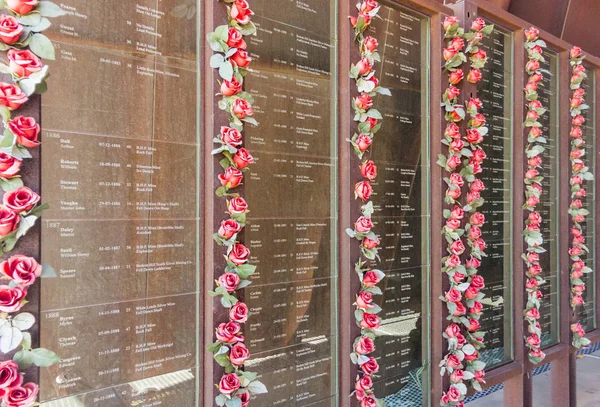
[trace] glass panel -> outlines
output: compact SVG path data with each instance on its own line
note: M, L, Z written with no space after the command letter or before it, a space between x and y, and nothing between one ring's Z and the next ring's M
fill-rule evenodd
M590 212L582 226L583 231L586 238L586 246L590 249L590 253L586 253L585 258L586 265L594 270L594 273L585 274L582 278L586 285L586 291L584 295L585 305L579 308L578 315L579 320L586 331L596 328L595 304L597 300L595 297L596 287L595 273L596 269L595 256L596 238L594 226L596 223L595 211L596 205L595 195L596 185L595 181L584 181L584 187L586 191L586 196L583 200L584 206ZM588 79L584 81L583 87L586 91L584 98L590 109L582 111L585 119L585 124L583 127L583 138L585 142L585 164L589 166L591 174L596 174L595 161L597 152L595 147L596 137L595 114L597 108L595 95L596 83L596 78L595 71L587 66Z
M558 79L559 73L558 54L552 50L546 49L544 53L545 62L541 64L543 69L547 70L542 83L538 90L540 101L548 110L539 121L543 126L543 135L547 140L546 149L542 154L544 179L542 183L543 190L538 207L543 220L542 231L544 238L544 247L547 251L540 255L540 264L542 268L542 277L547 281L540 289L544 296L540 310L541 318L539 322L542 328L542 346L546 347L558 343L560 330L559 323L559 261L560 255L558 245L559 223L558 219L559 213L558 190L559 176L559 142L559 106Z
M259 404L266 406L335 406L337 401L337 215L336 42L336 1L309 0L282 7L273 7L273 1L260 0L253 3L254 21L258 28L257 36L249 39L248 49L252 50L253 66L246 79L246 89L255 97L254 112L260 127L247 126L245 134L247 146L257 160L246 177L245 196L250 209L245 239L251 251L251 263L258 267L250 286L244 290L243 297L253 314L246 327L246 343L252 355L247 364L249 370L256 372L269 389L269 393L260 396Z
M383 86L391 89L392 97L378 96L374 106L384 115L383 127L377 134L370 157L378 165L378 179L373 183L375 212L372 217L377 233L381 235L382 244L379 254L382 260L377 266L387 274L381 285L384 295L376 297L382 308L382 325L378 333L375 356L380 364L379 377L374 385L377 396L384 397L388 407L421 405L427 398L428 356L428 280L430 268L429 243L430 224L429 193L429 99L428 95L429 71L429 18L403 7L383 5L379 14L383 18L372 21L373 34L378 39L382 62L377 74Z
M487 189L480 194L486 200L482 210L486 217L486 224L482 229L483 237L487 244L487 256L483 260L479 271L486 282L486 297L483 301L484 309L480 322L482 331L486 332L486 347L481 353L481 359L487 363L489 368L512 359L512 301L511 297L512 283L512 193L512 149L513 123L512 119L513 97L512 90L513 62L513 33L496 24L494 32L482 45L489 58L488 62L482 72L482 79L478 86L478 96L483 103L482 112L485 116L490 130L483 147L487 155L481 178Z
M199 262L198 113L197 92L198 82L195 2L181 4L181 0L140 0L136 3L113 0L91 2L84 0L64 0L60 4L69 14L56 19L50 34L57 47L57 60L48 63L53 74L42 103L43 129L42 188L50 209L45 213L42 225L42 260L57 269L57 278L44 280L41 295L40 346L55 350L63 360L59 364L41 370L41 406L103 406L150 405L195 406L199 404L198 383L200 320L199 297Z

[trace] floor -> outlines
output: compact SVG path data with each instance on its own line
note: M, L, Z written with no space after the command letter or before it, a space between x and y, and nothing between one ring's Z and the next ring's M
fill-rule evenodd
M584 356L577 361L577 407L600 407L600 351ZM534 377L533 382L533 406L551 406L551 382L550 378L551 372L547 371ZM485 397L476 400L467 404L468 407L503 407L503 391L498 391Z

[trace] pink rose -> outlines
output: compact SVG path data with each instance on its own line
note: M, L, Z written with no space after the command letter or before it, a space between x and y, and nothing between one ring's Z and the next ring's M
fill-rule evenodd
M231 18L241 25L247 25L250 21L250 17L254 14L246 0L237 0L231 5L230 14Z
M248 116L252 116L253 115L253 111L251 106L246 100L239 98L237 99L236 99L232 107L232 113L239 119L243 119Z
M377 401L374 397L370 396L367 396L361 400L361 407L377 407L378 405Z
M372 68L372 64L368 58L363 58L356 64L356 68L358 69L358 75L363 76L371 72Z
M378 316L374 314L370 314L365 312L364 314L363 312L363 318L360 324L360 326L364 329L376 329L380 327L380 320Z
M370 270L364 273L363 278L363 285L367 287L371 287L374 286L379 283L380 279L378 275L374 271Z
M355 199L359 198L364 201L369 200L370 197L373 191L371 184L369 181L364 181L357 183L355 186Z
M241 387L241 383L236 373L231 373L223 375L219 383L219 391L223 394L229 395L233 393Z
M360 366L364 373L368 375L371 375L378 372L379 368L379 366L375 358L371 357L368 361L364 363Z
M531 41L536 40L539 34L539 30L538 29L534 27L530 27L529 29L525 30L525 36L528 41Z
M479 82L482 78L482 74L480 70L476 68L471 68L467 76L467 81L471 83L475 83Z
M218 177L220 181L221 185L229 189L235 188L240 185L240 184L243 179L243 174L238 168L230 167L226 169L224 174L219 174Z
M248 308L246 304L242 302L237 302L230 310L229 314L230 320L239 323L244 323L247 321L249 314Z
M230 293L236 290L240 282L240 279L238 275L234 273L228 273L230 272L222 274L219 278L218 281L219 286L223 286Z
M449 146L451 150L456 151L454 152L459 152L463 149L464 145L464 143L461 139L457 138L458 139L453 139Z
M453 85L456 85L461 82L464 77L464 73L463 73L462 69L457 69L449 75L449 83Z
M241 243L237 243L232 246L231 252L230 250L228 257L231 262L237 266L239 266L247 262L249 257L250 253L249 249Z
M233 219L228 219L221 222L221 225L218 231L218 236L225 240L228 240L241 231L242 229L241 225Z
M21 107L24 103L28 101L28 98L24 92L17 85L0 82L0 105L8 107L11 110L15 110Z
M15 190L5 193L3 197L3 201L4 207L16 213L27 212L31 210L40 200L40 196L29 188L24 186Z
M225 80L222 83L220 89L221 93L225 96L231 96L236 94L240 91L242 90L242 83L240 83L234 76L231 81Z
M456 288L452 288L445 294L445 298L447 302L456 303L462 300L462 296L461 292L457 289Z
M360 168L361 174L364 178L366 178L370 180L374 180L377 176L377 168L373 161L369 160L370 161L365 161L361 166Z
M585 120L582 115L576 115L572 120L572 124L576 126L582 126L585 122Z
M23 287L32 285L41 274L42 272L42 267L34 258L21 255L14 255L0 264L0 271L6 276L13 280L17 284Z
M15 17L8 15L4 14L0 16L0 40L6 44L9 45L13 44L17 42L24 31L23 26L19 24Z
M541 266L538 264L532 264L528 269L528 273L533 276L535 276L539 275L542 271Z
M25 385L19 386L9 388L3 396L2 400L6 407L29 407L33 405L36 401L39 389L38 385L34 383L26 383ZM7 0L7 3L11 1Z
M461 224L460 220L452 218L451 218L446 221L446 227L447 227L452 230L456 230L456 229L460 228Z
M481 226L483 225L485 221L485 217L482 213L478 212L475 213L470 216L470 223L474 226Z
M370 52L375 52L379 44L376 38L369 36L364 39L363 44L364 48Z
M480 132L476 129L468 129L466 133L466 137L465 137L468 142L474 144L478 144L482 142L483 141L483 137L482 137Z
M24 15L29 13L39 4L39 0L6 0L6 5L12 10L20 15Z
M4 152L0 152L0 177L7 178L7 179L15 177L20 171L22 161Z
M464 377L464 374L462 370L458 369L456 370L454 370L450 376L450 381L454 383L458 383L463 381Z
M355 352L358 354L363 355L368 354L374 352L375 348L375 346L374 342L371 338L367 337L361 337L358 341L355 346Z
M444 30L447 31L454 25L458 23L458 18L454 16L449 16L444 19L443 26Z
M459 138L460 136L460 130L457 124L453 123L449 123L447 127L444 134L448 137L453 138Z
M479 17L475 19L472 24L471 29L475 31L480 31L487 26L484 19L480 17Z
M13 48L7 51L7 56L11 72L16 76L20 78L24 78L29 76L34 73L39 72L43 68L43 64L40 58L28 50L18 50Z
M459 51L452 47L448 47L450 48L444 48L443 51L443 57L445 61L448 61L454 58L458 52Z
M236 366L242 366L246 361L250 355L249 351L243 343L237 343L231 348L229 357L232 364Z
M373 226L371 219L361 216L355 223L355 230L360 233L369 233Z
M450 43L450 48L452 48L457 51L460 51L464 46L464 40L460 37L454 37Z
M373 106L373 101L371 97L367 94L365 93L361 93L355 100L355 106L359 109L365 111Z
M481 302L477 301L475 301L472 307L469 308L469 313L477 315L481 313L483 309L483 305Z
M372 139L369 135L365 134L361 134L357 139L356 143L358 147L358 149L362 152L366 151L372 143Z
M5 236L17 229L20 219L17 213L4 207L0 207L0 236Z
M570 53L571 58L577 58L581 55L582 51L580 47L574 46L575 47L571 48Z
M40 126L36 123L35 119L31 117L17 116L8 122L8 126L11 131L16 137L16 143L27 148L33 148L39 145L38 137L40 132Z
M251 164L255 162L254 158L247 149L243 148L240 148L232 158L234 163L237 167L238 169L242 169L246 168L249 164Z
M365 237L362 242L362 246L367 249L371 250L378 246L380 243L379 237L376 237L375 241Z
M365 291L361 291L359 295L357 297L356 304L359 309L366 310L372 307L373 306L373 302L372 295L371 293Z
M356 381L355 386L355 390L360 391L365 391L371 389L373 385L373 382L371 377L367 375L365 375L360 378L360 379Z
M227 208L229 213L232 214L238 214L245 213L247 210L247 204L245 200L243 198L239 197L235 197L228 201L227 202Z
M228 37L227 44L230 48L245 49L247 48L247 45L243 38L242 34L237 28L233 27L229 27L228 32Z
M7 361L0 362L0 394L2 394L11 388L21 386L23 382L23 375L19 373L19 368L16 362L9 360Z
M241 332L241 326L236 322L229 322L225 323L221 323L216 329L216 334L217 340L226 343L230 343L243 342L244 338Z
M450 356L449 354L446 360L446 365L450 368L454 369L460 367L461 365L460 359L456 355L452 354Z
M0 287L0 311L10 313L14 312L19 311L24 304L23 303L27 294L27 289L22 287L11 287L4 285Z
M452 155L448 157L446 164L449 168L454 169L458 167L461 163L461 161L460 156L456 155Z
M246 50L240 49L239 49L230 57L230 61L233 61L238 67L243 68L247 68L252 60L252 59L249 55Z
M531 158L528 160L528 165L531 167L537 167L541 165L542 164L542 160L540 156L536 156Z
M460 256L465 250L465 247L461 240L456 240L450 245L450 249L449 249L452 254Z

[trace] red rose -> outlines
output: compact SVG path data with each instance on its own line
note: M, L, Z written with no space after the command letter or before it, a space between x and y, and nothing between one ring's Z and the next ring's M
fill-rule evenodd
M367 375L365 375L360 378L360 379L356 381L355 385L355 389L358 391L363 391L371 389L373 385L373 382L371 377Z
M20 15L24 15L29 13L39 4L39 0L6 0L6 5L12 10Z
M457 289L456 288L452 288L445 294L445 298L447 302L456 303L462 300L462 296L461 292Z
M581 55L582 51L580 47L574 46L575 47L571 48L570 53L571 58L577 58Z
M368 354L374 352L375 348L375 346L374 342L371 338L367 337L361 337L358 341L355 346L355 353L363 355Z
M27 289L20 287L11 287L4 285L0 287L0 311L10 313L15 312L20 310L23 305L23 301L27 294Z
M450 48L444 48L443 51L443 57L445 61L449 61L449 60L453 59L458 52L458 50L452 47L448 47Z
M354 189L355 191L355 199L359 198L364 201L369 200L370 197L373 191L371 184L369 181L363 181L356 184Z
M0 105L8 107L11 110L15 110L21 107L29 99L24 93L17 85L0 82Z
M228 322L226 323L221 323L216 329L216 336L219 341L226 343L232 343L241 342L245 339L241 333L241 326L236 322Z
M242 406L243 407L245 407L249 405L251 398L249 391L245 390L241 391L237 391L239 392L235 395L241 400Z
M374 286L379 283L380 279L378 275L374 271L370 270L364 273L363 278L363 283L366 287L370 287Z
M446 365L450 368L455 369L462 365L461 364L460 360L457 355L451 354L450 356L449 354L446 360Z
M248 116L252 116L253 115L253 111L251 106L246 100L239 98L237 99L236 99L232 107L232 113L239 119L243 119Z
M526 312L526 316L529 318L534 319L539 319L540 317L539 311L535 308L531 308Z
M0 271L6 276L13 280L17 284L23 287L32 285L41 274L42 272L42 267L34 258L21 255L14 255L0 264Z
M579 139L582 137L582 131L581 127L577 126L575 126L571 129L570 133L570 137L574 138Z
M371 72L372 68L372 64L368 58L363 58L356 64L356 68L358 69L358 75L363 76Z
M467 76L467 81L471 83L475 83L479 82L482 78L482 74L480 70L476 68L471 68Z
M15 387L21 386L23 382L23 375L19 373L19 368L16 362L10 360L6 361L0 362L0 394L2 394L8 389Z
M460 136L460 131L458 125L454 123L450 123L447 127L444 134L448 137L453 138L459 138Z
M36 401L39 388L37 384L33 383L27 383L22 386L18 386L9 388L3 396L2 400L6 407L29 407L33 405ZM6 0L8 4L11 0Z
M18 226L20 219L17 213L4 207L0 207L0 236L3 237L16 230Z
M27 148L33 148L39 145L38 137L40 132L40 126L36 123L35 119L31 117L17 116L8 123L9 128L16 137L16 143Z
M219 386L219 391L223 394L229 395L233 393L241 387L241 383L236 373L232 373L223 375L220 381Z
M356 304L359 309L366 310L372 307L373 303L372 294L368 292L362 291L361 291L359 295L357 297Z
M40 196L29 188L24 186L15 190L5 193L3 197L3 201L4 207L16 213L27 212L31 210L40 200Z
M4 14L0 16L0 40L6 44L10 45L18 42L19 38L22 34L24 30L22 25L18 23L15 17L8 15Z
M452 338L457 337L460 333L460 327L457 325L453 323L454 324L449 325L445 330L446 335L450 338Z
M240 282L240 279L238 275L234 273L224 273L219 277L218 282L219 286L223 286L230 293L236 290Z
M476 129L468 129L466 133L466 140L470 143L474 144L478 144L482 142L483 141L483 137L482 137L480 132Z
M239 196L227 201L227 208L229 213L232 214L238 214L245 213L247 210L247 204L245 200Z
M239 266L247 262L249 257L250 253L249 249L244 246L244 245L240 243L235 243L232 247L231 251L230 251L228 256L229 260L237 266Z
M446 90L446 93L447 99L452 100L453 100L459 96L460 95L460 91L457 87L453 86L449 86Z
M378 372L379 368L379 366L375 358L371 357L368 361L364 363L360 366L364 373L368 375L371 375Z
M230 14L231 18L241 25L247 25L250 21L250 17L254 14L250 8L246 0L237 0L231 5Z
M238 168L230 167L226 169L224 174L219 174L218 177L220 181L221 185L229 189L235 188L240 185L240 184L243 179L243 174Z
M237 167L238 169L242 169L255 162L254 157L250 154L248 150L244 148L240 148L233 157L233 161Z
M373 161L370 160L363 163L360 168L361 174L364 178L366 178L370 180L374 180L376 178L377 174L377 168Z
M377 407L378 405L377 401L374 397L370 396L366 397L361 400L361 407Z
M449 168L454 169L458 167L461 163L461 161L460 156L456 155L452 155L448 157L446 164Z
M361 93L355 100L355 106L359 109L364 111L372 107L373 105L373 101L371 97L367 94L365 93Z
M479 17L475 19L472 24L471 29L475 31L480 31L487 26L484 19L480 17Z
M363 152L367 150L371 144L372 140L370 136L365 134L360 134L356 142L357 145L359 150Z
M464 46L464 40L460 37L454 37L450 43L450 48L452 48L457 51L460 51Z
M6 178L8 179L16 176L19 172L21 167L22 161L17 159L10 155L4 152L0 152L0 177Z
M456 152L460 152L464 146L464 142L461 139L457 138L458 139L453 139L449 146L451 150L455 151Z
M379 44L376 38L369 36L364 39L363 44L364 48L370 52L375 52Z
M454 122L457 123L463 120L464 114L464 110L462 106L460 105L455 105L453 111L448 114L449 119Z
M451 29L453 25L458 23L458 18L454 16L449 16L444 19L443 26L444 30L447 31Z
M231 81L225 80L222 82L220 90L223 95L226 96L231 96L236 94L240 91L242 90L242 83L238 81L234 76Z
M236 366L240 366L244 364L250 355L249 351L243 343L237 343L231 348L229 356L231 363Z
M461 82L464 77L464 73L463 73L462 69L457 69L449 75L449 83L453 85L456 85Z
M535 334L531 334L527 339L527 343L532 346L536 348L539 348L541 344L541 342L539 336Z
M248 308L246 304L242 302L237 302L230 310L229 314L230 320L240 323L245 323L248 318L249 312Z
M228 32L228 38L226 43L229 47L233 48L242 49L246 49L247 45L243 38L242 34L239 30L234 27L229 27Z
M233 61L238 67L243 68L247 68L252 60L252 59L248 54L246 50L240 49L239 49L230 57L230 61Z
M581 115L577 115L573 118L572 123L573 125L577 126L581 126L585 123L585 119Z
M380 244L379 236L378 238L377 236L375 240L368 239L370 238L365 237L362 242L362 246L370 250L374 249L376 246Z
M374 314L370 314L365 312L364 314L363 312L363 318L360 324L360 326L364 329L376 329L380 327L380 320L378 316Z
M538 82L542 80L543 79L543 75L540 73L534 73L530 76L529 81L532 82Z
M218 231L218 236L225 240L228 240L241 231L242 229L241 225L233 219L228 219L221 222L221 225Z
M526 289L533 290L533 289L537 289L538 285L538 281L534 278L528 278L526 282Z
M371 219L361 216L355 223L355 230L360 233L368 233L371 229L373 226Z
M43 64L40 58L28 50L18 50L13 48L8 51L7 56L11 72L16 76L20 78L24 78L39 71L43 68Z

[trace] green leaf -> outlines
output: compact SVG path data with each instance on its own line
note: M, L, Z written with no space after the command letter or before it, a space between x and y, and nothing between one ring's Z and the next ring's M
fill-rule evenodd
M254 381L249 384L247 388L250 392L252 394L261 394L268 393L268 391L266 387L262 382L258 381Z
M7 192L15 190L23 186L24 185L22 179L19 177L16 177L8 179L2 178L0 178L0 187L3 191Z
M65 15L66 13L62 8L52 2L43 0L39 4L36 10L42 15L40 16L49 17L57 17Z
M53 351L46 349L42 348L38 348L31 351L33 364L39 367L47 367L59 362L60 358Z
M226 401L225 406L228 407L242 407L241 399L237 397L232 397L234 398L228 399Z
M28 28L31 32L35 32L38 33L44 31L50 27L51 23L49 19L43 17L38 24L30 26Z
M18 239L25 235L31 227L33 227L38 218L39 217L30 215L28 216L21 216L21 217L17 231L16 238Z
M227 60L226 60L220 65L219 70L219 75L224 79L230 81L232 78L234 73L232 63Z
M13 146L15 142L16 139L13 133L7 128L6 130L5 128L4 134L2 140L0 140L0 147L4 147L8 148Z
M7 353L17 348L20 344L23 339L23 335L21 331L16 327L12 327L12 328L4 333L0 339L0 352Z
M55 58L55 51L54 47L52 43L45 35L37 33L32 35L29 45L31 51L41 58L45 59L54 60Z
M21 371L25 370L30 367L33 363L31 352L28 350L19 350L13 357L13 361L16 362L19 366L19 370Z
M19 23L20 23L26 26L35 26L39 24L40 24L42 17L40 13L36 11L32 11L32 12L26 15L20 15L16 17Z
M244 36L253 35L256 33L256 27L253 22L250 21L249 23L242 26L238 26L240 31Z
M35 317L31 314L26 312L16 315L12 320L12 325L18 329L22 331L26 330L32 327L36 321Z
M42 278L56 278L57 276L57 274L53 267L47 264L42 264L42 272L40 276Z
M11 113L7 106L0 106L0 117L2 117L3 122L7 122L10 121L11 117Z

